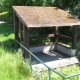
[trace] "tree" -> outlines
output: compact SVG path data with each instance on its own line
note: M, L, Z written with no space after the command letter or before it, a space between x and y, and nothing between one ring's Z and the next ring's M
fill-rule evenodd
M27 6L25 5L30 6L53 6L58 7L65 10L69 10L70 13L74 15L76 15L80 17L80 1L78 0L1 0L0 5L0 12L4 11L8 11L9 13L9 18L11 16L12 18L12 12L13 14L12 7L14 5L16 5L19 6L17 5L22 6Z

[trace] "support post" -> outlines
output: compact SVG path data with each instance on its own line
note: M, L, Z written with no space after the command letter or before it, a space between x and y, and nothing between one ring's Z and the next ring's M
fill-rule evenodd
M55 30L55 38L54 36L55 44L55 50L57 50L57 45L56 44L58 41L58 27L56 25Z
M29 32L28 28L24 25L23 26L23 41L24 45L28 50L29 48ZM23 54L24 58L29 58L29 54L25 49Z
M73 26L72 29L72 49L76 49L77 45L77 40L78 32L77 34L78 28L78 26Z
M19 36L19 20L15 12L14 13L14 31L15 39L19 41L20 41Z
M58 35L57 37L58 33L58 27L55 27L55 41L57 44L58 40Z
M22 44L23 40L23 25L21 21L19 19L19 25L20 37L20 41Z

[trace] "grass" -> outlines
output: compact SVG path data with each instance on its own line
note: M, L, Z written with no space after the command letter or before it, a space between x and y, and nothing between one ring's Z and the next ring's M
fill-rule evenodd
M0 20L3 21L8 21L9 18L8 13L9 12L2 12L4 13L0 13Z
M25 63L22 59L22 55L21 57L18 53L18 55L14 54L15 55L10 54L6 54L6 55L3 54L0 58L0 79L3 80L29 80L30 79L31 80L31 75L29 67L28 62Z
M14 31L13 26L10 26L5 23L4 24L0 24L0 80L34 80L34 79L30 71L29 64L28 62L30 61L26 60L25 59L25 63L22 56L21 51L16 51L16 47L17 48L14 41L14 36L13 29Z
M54 69L65 76L68 76L72 74L80 73L80 66L78 65L70 65L72 66L67 66L60 68ZM42 80L48 80L49 79L48 76L48 71L42 70L44 71L39 72L41 73L37 73L40 77L41 75ZM51 80L63 80L63 78L62 78L58 75L51 71ZM64 80L80 80L80 76L74 76L76 77L72 77ZM43 76L43 74L44 74L44 75Z
M12 26L8 26L5 22L4 24L0 24L0 56L4 51L4 55L6 52L12 53L11 54L15 53L14 39L14 35L13 30L14 30Z
M5 23L4 24L0 24L0 79L3 80L35 80L31 74L30 71L29 67L28 63L29 64L27 60L26 61L25 63L23 60L22 55L20 51L17 51L17 45L15 44L14 37L14 33L13 29L14 30L13 26L10 26ZM80 72L80 66L78 65L74 65L70 66L67 66L63 68L60 68L56 69L57 71L65 75L65 76L68 75L75 73L76 73ZM48 76L47 71L42 70L44 71L39 73L41 80L48 80ZM52 80L63 80L61 77L56 74L52 72L51 73ZM68 80L80 80L80 76L76 77L73 77L69 79L65 79ZM80 41L78 41L78 46L77 44L78 48L78 52L80 52ZM78 56L79 57L80 59L80 56Z

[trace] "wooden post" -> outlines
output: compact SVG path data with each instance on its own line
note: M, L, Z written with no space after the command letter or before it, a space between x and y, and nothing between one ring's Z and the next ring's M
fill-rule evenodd
M29 48L29 32L28 28L24 25L23 26L23 41L24 45L28 50ZM29 54L25 49L24 51L24 55L23 53L24 58L29 58Z
M73 26L72 29L72 49L76 49L77 45L77 40L78 32L77 34L78 28L78 26Z
M57 44L58 40L58 35L57 37L58 33L58 27L55 27L55 41Z
M19 19L19 25L20 37L20 42L23 43L23 25L21 21Z
M19 21L18 16L17 18L15 11L14 13L14 31L15 39L19 41L20 41L19 36Z

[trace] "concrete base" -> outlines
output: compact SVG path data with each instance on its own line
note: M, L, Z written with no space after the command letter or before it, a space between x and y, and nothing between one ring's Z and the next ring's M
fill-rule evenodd
M43 53L46 53L50 51L58 50L58 51L62 52L62 53L72 57L76 55L76 49L72 49L72 48L70 48L68 45L65 45L65 44L53 44L53 45L39 46L39 47L32 47L32 48L30 48L30 50L33 53L43 52ZM67 46L66 48L65 46ZM69 48L68 48L69 47Z
M47 65L51 68L53 69L54 68L58 68L70 65L78 63L78 59L75 57L71 57L73 58L68 58L60 60L48 62L44 63ZM44 69L45 70L49 70L42 64L36 64L32 65L33 70L38 71L39 70L40 71Z
M57 45L56 50L57 50L67 55L72 57L76 55L76 49L73 49L65 47L61 45L57 44L56 47Z
M34 53L38 58L42 60L45 64L52 68L57 68L70 65L75 64L79 62L77 58L75 57L70 57L66 55L61 53L62 52L54 51L56 52L51 52L47 53L49 52L45 53ZM47 68L37 60L33 57L32 58L32 68L36 71L37 70L38 71L39 70L40 71L44 69L45 70L47 70Z
M57 50L56 49L55 45L56 47L55 43L54 45L50 45L42 46L35 47L31 47L30 50L32 53L44 52L45 53L53 50Z
M33 53L46 64L50 67L52 68L56 68L65 66L75 64L79 62L77 58L75 57L76 53L76 49L71 49L69 46L65 45L67 46L66 48L64 44L54 44L52 45L48 45L44 46L34 47L30 48L30 51ZM32 67L36 70L40 69L39 70L41 69L41 71L43 67L45 69L47 68L33 57L32 58L32 64L33 66ZM37 68L39 69L36 69Z

